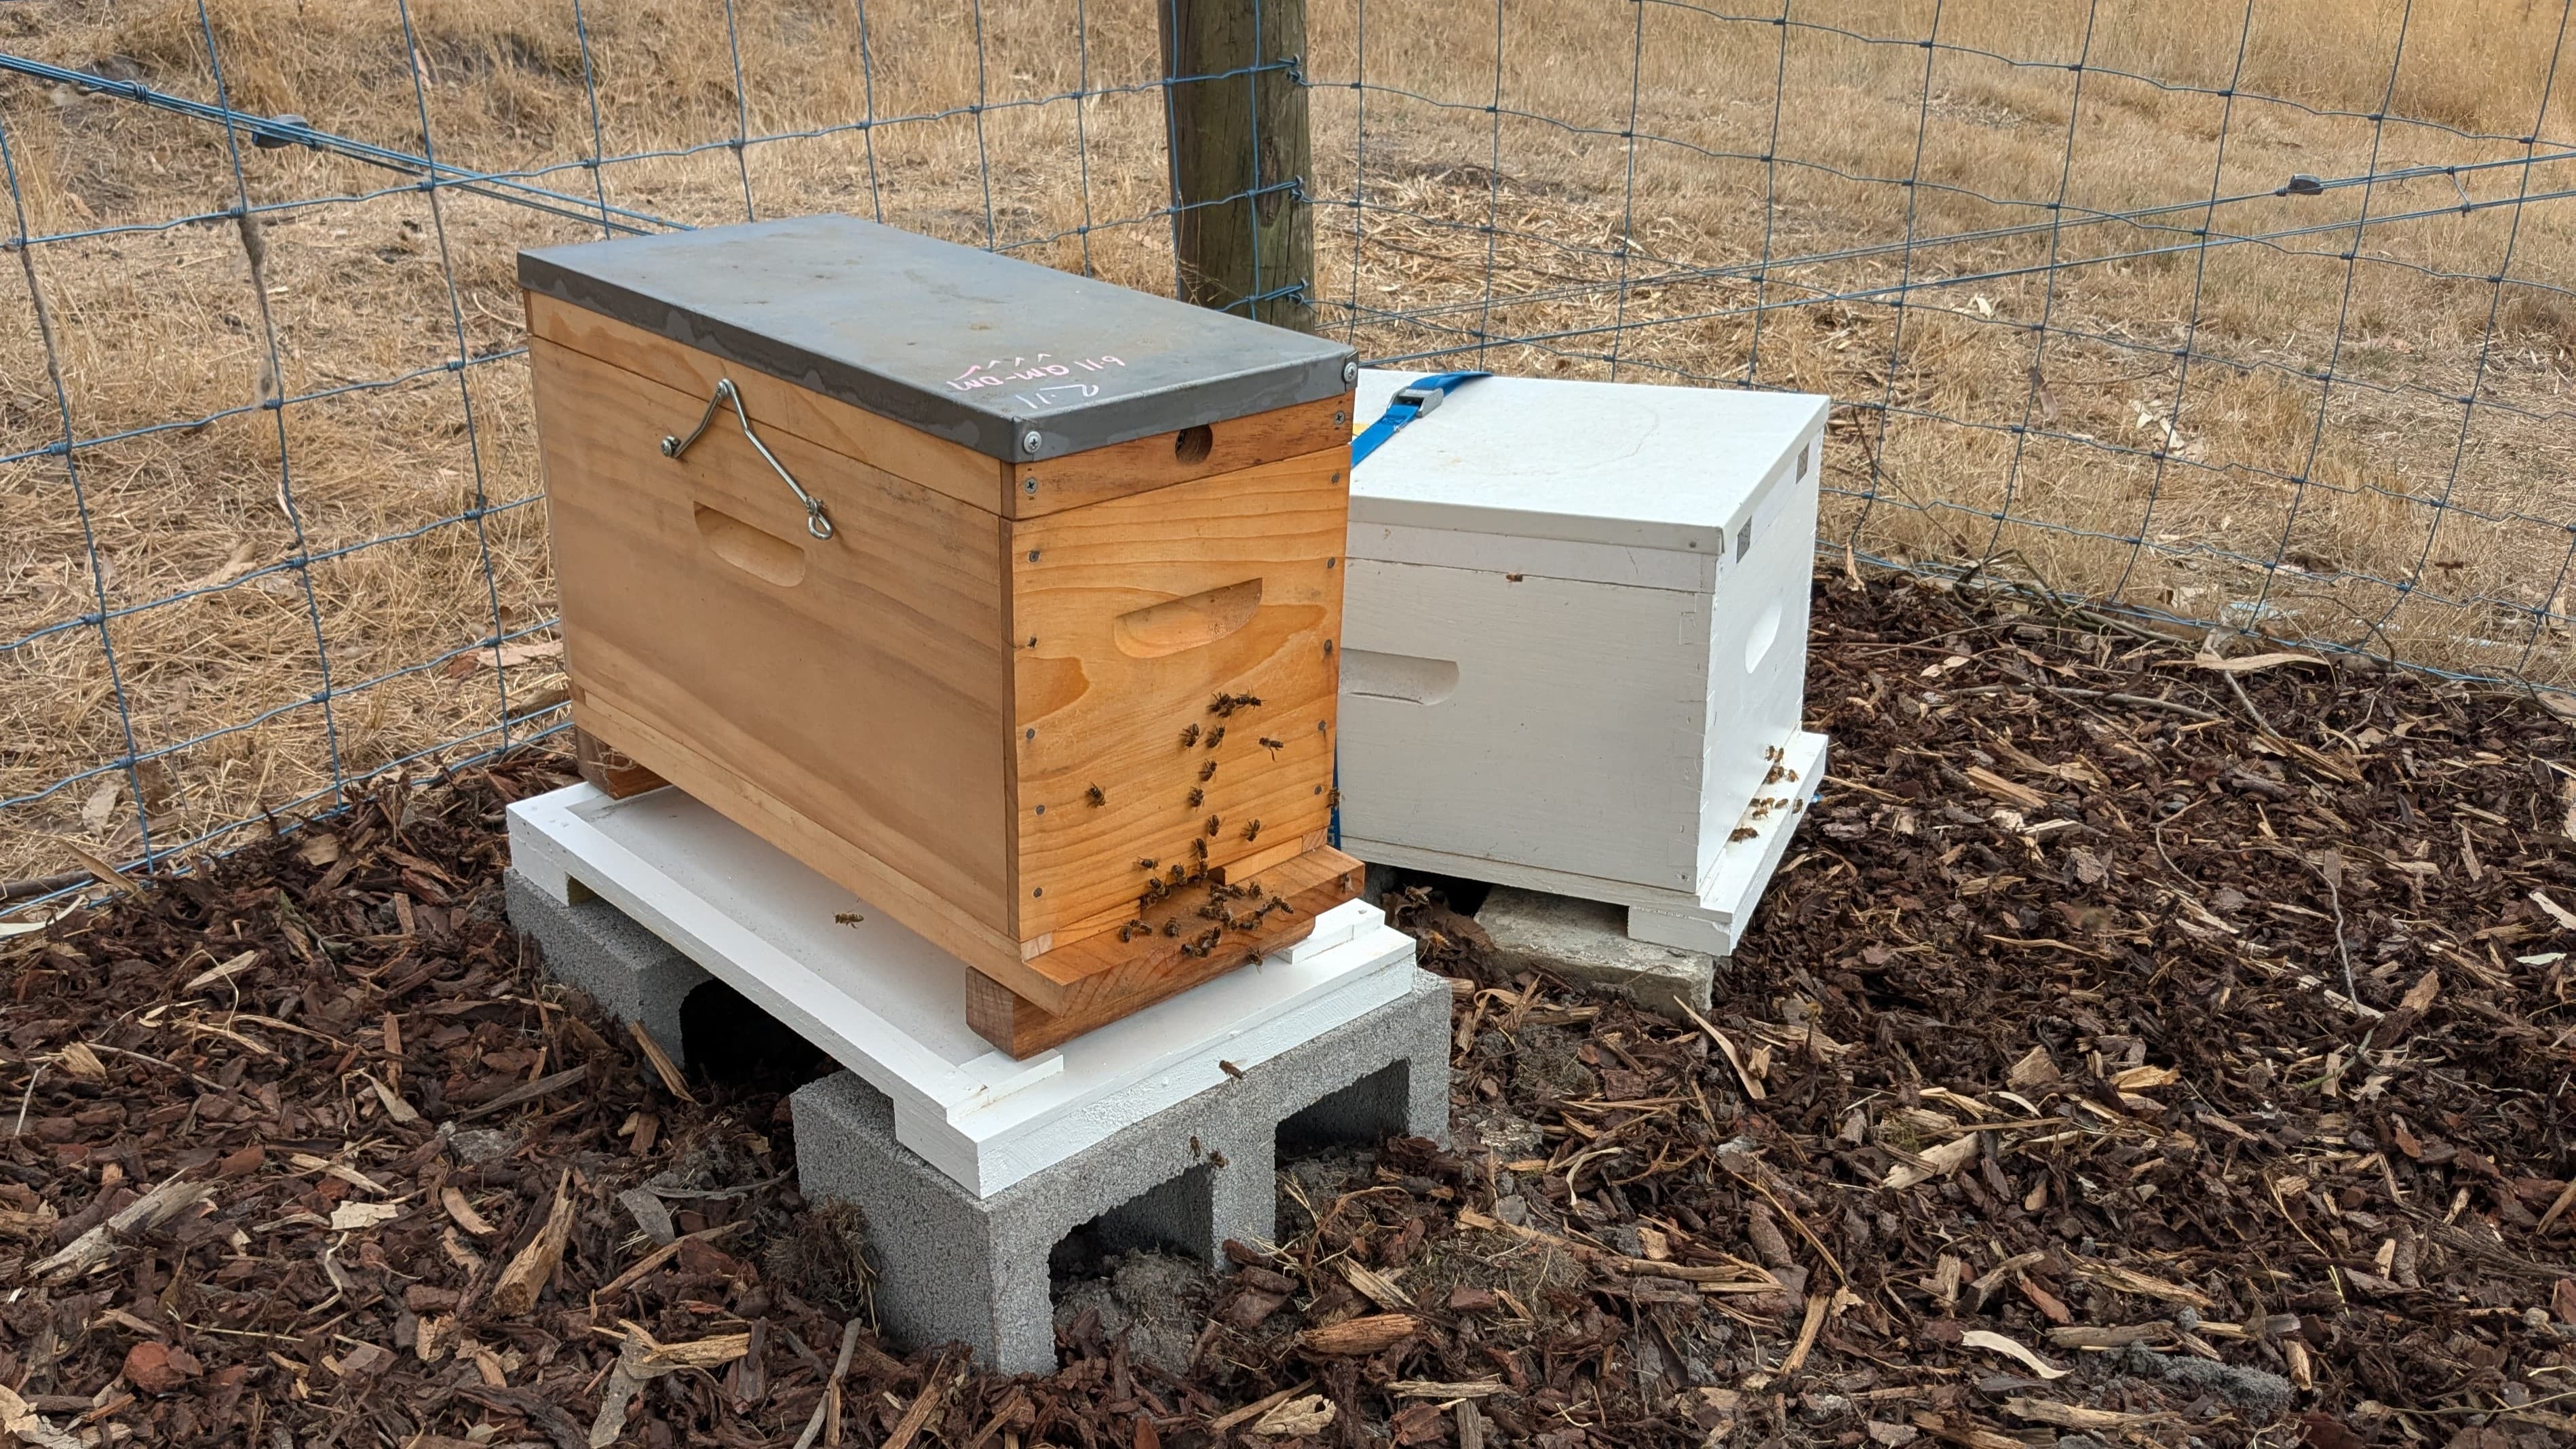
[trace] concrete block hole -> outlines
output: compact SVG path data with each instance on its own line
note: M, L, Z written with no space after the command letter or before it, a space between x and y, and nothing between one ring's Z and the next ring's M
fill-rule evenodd
M839 1068L830 1057L727 982L711 978L688 992L680 1006L681 1042L666 1045L685 1049L689 1071L717 1085L741 1089L785 1092Z
M1277 1160L1283 1167L1297 1160L1339 1150L1374 1149L1388 1137L1407 1131L1406 1109L1410 1064L1400 1059L1362 1077L1280 1122L1275 1133Z
M1124 1336L1136 1358L1176 1372L1184 1371L1215 1290L1207 1275L1231 1271L1227 1263L1209 1260L1213 1223L1219 1232L1253 1234L1218 1222L1217 1171L1225 1165L1213 1155L1205 1162L1071 1230L1049 1255L1051 1309L1059 1334L1073 1331L1088 1310L1106 1339ZM1274 1182L1293 1176L1312 1202L1338 1184L1371 1171L1386 1138L1407 1131L1408 1064L1399 1060L1349 1083L1278 1123L1273 1130ZM1275 1242L1301 1217L1290 1194L1275 1185L1269 1193L1268 1237Z
M1151 1252L1202 1257L1214 1208L1210 1165L1204 1163L1072 1229L1049 1252L1050 1285L1058 1297L1076 1279L1098 1276L1114 1268L1117 1257L1132 1252Z

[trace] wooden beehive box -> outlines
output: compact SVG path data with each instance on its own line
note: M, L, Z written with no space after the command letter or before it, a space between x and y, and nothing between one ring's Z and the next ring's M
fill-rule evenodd
M521 253L537 406L576 725L593 738L749 828L961 958L974 1029L1021 1056L1133 1011L1298 938L1315 912L1357 893L1356 864L1328 847L1352 378L1349 350L1316 339L847 217L824 216Z
M1625 905L1632 937L1726 955L1821 776L1825 740L1800 728L1826 397L1738 390L1495 377L1467 383L1368 457L1353 480L1345 631L1342 844L1361 859ZM1366 371L1359 380L1357 417L1367 424L1419 373Z

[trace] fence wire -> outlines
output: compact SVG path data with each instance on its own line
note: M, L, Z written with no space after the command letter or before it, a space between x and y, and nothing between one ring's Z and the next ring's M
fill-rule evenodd
M0 154L18 282L0 352L0 891L37 907L102 863L135 870L347 799L375 776L464 766L561 726L565 699L513 265L518 248L836 209L1169 294L1187 281L1174 239L1183 211L1285 194L1315 221L1313 275L1262 279L1251 302L1297 295L1372 362L1649 383L1795 389L1834 396L1822 549L1832 561L2008 577L2138 614L2558 690L2570 681L2576 140L2556 96L2574 0L2138 0L1784 0L1743 10L1672 0L973 0L964 12L932 0L362 0L316 12L286 0L169 0L141 7L14 6L0 47ZM1314 174L1182 202L1165 140L1173 86L1292 75L1309 103ZM1289 60L1206 76L1166 77L1159 28L1219 2L1305 42Z

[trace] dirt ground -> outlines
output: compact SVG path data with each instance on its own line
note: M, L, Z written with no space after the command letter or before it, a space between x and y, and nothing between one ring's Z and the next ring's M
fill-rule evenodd
M872 1333L864 1225L799 1200L784 1096L796 1075L664 1078L621 1031L548 983L499 914L503 803L558 782L563 762L535 754L425 782L0 946L0 1078L21 1103L0 1163L0 1430L27 1444L554 1446L629 1444L1360 1444L2201 1445L2540 1447L2576 1435L2575 1114L2576 783L2566 722L2516 695L2230 642L2227 657L1996 596L1820 577L1810 717L1836 739L1833 771L1702 1026L1488 968L1476 925L1427 892L1396 901L1428 964L1458 981L1452 1146L1407 1139L1287 1163L1279 1243L1242 1244L1213 1284L1152 1256L1068 1263L1060 1372L1011 1380L938 1347L905 1354Z

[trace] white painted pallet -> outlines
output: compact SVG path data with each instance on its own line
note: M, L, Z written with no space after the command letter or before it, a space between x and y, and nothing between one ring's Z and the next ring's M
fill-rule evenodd
M967 1027L963 965L889 917L674 788L615 801L585 783L517 803L507 813L513 868L559 901L599 896L801 1034L893 1100L897 1139L977 1195L988 1196L1227 1079L1221 1061L1245 1068L1395 1001L1407 989L1415 945L1365 902L1351 901L1321 915L1310 939L1025 1061L1005 1056Z
M1824 739L1801 730L1810 577L1826 398L1806 395L1495 377L1463 385L1353 470L1339 753L1343 847L1363 859L1628 905L1632 937L1728 954L1823 769ZM1415 372L1366 370L1359 381L1357 419L1372 421Z
M1782 762L1787 777L1766 797L1784 802L1758 814L1749 808L1740 825L1751 834L1724 842L1710 875L1697 893L1661 891L1627 882L1527 866L1488 857L1469 857L1409 845L1344 837L1344 849L1366 861L1621 905L1627 909L1627 934L1634 939L1719 956L1731 955L1805 812L1814 799L1827 766L1828 740L1822 735L1803 731L1792 734Z

